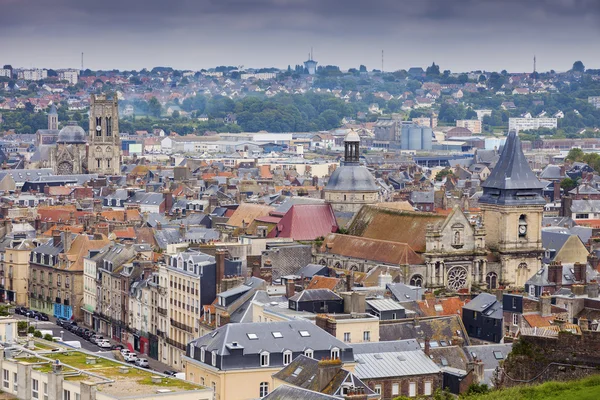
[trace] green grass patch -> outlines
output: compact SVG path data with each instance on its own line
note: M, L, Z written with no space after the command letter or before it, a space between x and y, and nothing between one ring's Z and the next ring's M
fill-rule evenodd
M485 394L465 396L464 399L469 400L596 400L600 399L600 375L596 375L576 381L560 382L547 382L543 384L534 386L521 386L495 391Z
M176 388L182 390L195 390L202 389L203 387L180 379L174 378L163 378L161 383L152 383L152 375L149 376L137 381L138 384L144 385L148 385L160 387L172 388Z

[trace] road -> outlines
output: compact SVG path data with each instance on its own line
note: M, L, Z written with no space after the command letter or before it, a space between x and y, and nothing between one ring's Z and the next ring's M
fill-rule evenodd
M50 316L50 321L36 321L23 316L14 314L14 318L20 320L28 320L30 324L40 330L51 330L54 337L62 337L63 341L79 341L83 349L89 352L113 356L113 352L104 350L100 348L96 345L78 336L55 324L55 318ZM151 369L162 373L166 370L174 370L171 367L147 356L136 353L138 357L147 359ZM112 340L111 340L111 344L118 344Z

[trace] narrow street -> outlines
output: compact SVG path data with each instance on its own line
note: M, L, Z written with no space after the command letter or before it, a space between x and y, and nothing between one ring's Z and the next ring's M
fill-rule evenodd
M91 353L99 353L105 356L114 357L113 352L102 349L96 345L66 330L55 324L56 319L50 316L50 321L37 321L29 319L24 316L15 314L13 317L19 320L28 320L31 326L33 326L42 331L47 330L51 330L54 337L62 337L63 341L77 341L81 343L81 349ZM145 355L135 352L139 358L146 358L150 364L150 369L162 373L167 370L174 370L174 369L165 364L164 364ZM112 344L120 344L112 340L111 341Z

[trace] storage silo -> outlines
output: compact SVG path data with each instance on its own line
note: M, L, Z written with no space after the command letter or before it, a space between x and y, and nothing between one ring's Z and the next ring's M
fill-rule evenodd
M408 150L409 148L409 129L410 125L403 124L401 130L401 149L404 150Z
M432 129L428 127L424 127L423 129L422 127L422 149L425 150L431 150L432 148L432 139L433 133Z
M411 150L421 150L422 148L422 128L416 126L412 126L409 130L409 142L408 140L409 145L408 149Z

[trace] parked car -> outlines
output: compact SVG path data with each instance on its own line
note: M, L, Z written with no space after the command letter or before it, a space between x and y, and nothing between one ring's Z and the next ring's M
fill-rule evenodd
M49 321L49 318L47 314L40 312L37 313L39 321Z
M91 336L95 334L96 333L91 330L86 330L86 331L83 336L84 339L88 340L92 337Z
M69 323L66 319L62 318L57 318L56 322L56 326L57 325L61 327L67 327L65 326Z
M28 310L24 315L29 318L34 319L36 318L37 312L33 310Z
M124 357L129 354L132 353L127 349L121 349L120 352L123 356Z
M134 363L138 359L136 354L134 353L129 353L125 356L124 357L125 361L128 362Z
M108 348L110 349L112 345L108 339L102 339L97 342L97 345L101 348Z
M15 314L24 315L29 311L26 307L16 307L15 310Z
M149 364L147 359L143 358L138 358L135 362L136 365L143 368L150 368Z
M96 344L98 340L100 340L104 339L103 336L96 334L97 335L93 335L90 339L90 342Z
M114 350L119 350L119 351L124 349L124 346L119 344L115 344L117 345L113 345L111 349Z
M168 376L176 376L174 375L178 372L171 370L165 370L163 373Z
M85 338L87 333L91 331L90 330L86 328L80 328L79 332L78 330L78 335L83 338Z

